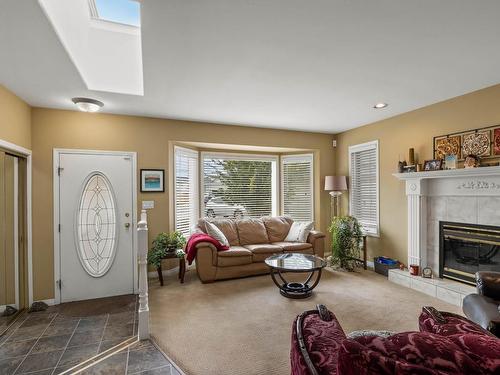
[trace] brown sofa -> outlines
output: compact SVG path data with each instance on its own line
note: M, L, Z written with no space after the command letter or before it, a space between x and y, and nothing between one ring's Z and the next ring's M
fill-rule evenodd
M259 219L200 219L197 226L196 231L206 233L205 223L208 220L214 224L224 233L230 244L230 249L226 251L219 251L211 244L203 242L197 245L196 266L198 275L203 283L221 280L268 273L270 268L264 263L265 259L273 254L290 252L312 254L322 257L324 256L324 234L317 231L311 231L306 243L289 242L284 241L294 220L288 217L263 217Z

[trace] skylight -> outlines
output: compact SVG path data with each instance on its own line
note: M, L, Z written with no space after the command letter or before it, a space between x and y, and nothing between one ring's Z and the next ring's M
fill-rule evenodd
M96 12L95 17L102 20L113 22L140 27L140 4L138 1L130 0L90 0L92 12ZM95 5L95 9L92 9L93 5Z

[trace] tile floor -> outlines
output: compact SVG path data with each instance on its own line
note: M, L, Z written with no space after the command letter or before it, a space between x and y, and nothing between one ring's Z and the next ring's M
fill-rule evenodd
M175 366L171 364L155 346L149 341L139 342L124 350L106 359L87 370L85 370L80 374L89 375L131 374L150 375L181 375Z
M58 306L50 307L47 311L28 314L24 314L0 339L0 375L19 375L23 374L44 375L52 375L59 374L72 367L112 347L137 334L137 301L118 311L108 314L81 317L69 316L63 313L64 309ZM83 374L163 374L175 375L179 374L163 355L150 341L137 343L117 353L88 369L84 370Z

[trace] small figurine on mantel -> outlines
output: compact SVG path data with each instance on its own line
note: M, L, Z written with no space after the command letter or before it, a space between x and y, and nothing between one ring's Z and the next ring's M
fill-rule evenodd
M405 168L407 164L406 161L402 161L399 159L401 159L399 156L398 167L398 173L402 173L406 170L403 168Z
M414 148L410 148L408 152L408 163L404 162L403 161L404 165L398 164L398 171L402 166L402 172L406 172L407 173L411 172L415 172L417 171L417 167L415 155Z
M465 159L464 164L464 168L474 168L479 167L480 163L480 159L478 156L471 154L469 154Z

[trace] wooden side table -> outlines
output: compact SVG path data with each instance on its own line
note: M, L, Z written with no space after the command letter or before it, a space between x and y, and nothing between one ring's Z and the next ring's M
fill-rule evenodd
M184 278L186 270L185 256L184 255L181 257L177 257L176 252L171 252L173 253L167 253L167 255L161 259L171 259L178 258L179 260L179 269L178 278L180 281L180 283L184 283ZM160 265L157 269L158 275L160 281L160 285L163 286L164 282L162 272L162 268L161 263Z

